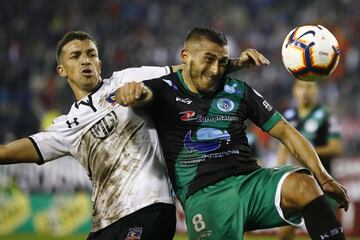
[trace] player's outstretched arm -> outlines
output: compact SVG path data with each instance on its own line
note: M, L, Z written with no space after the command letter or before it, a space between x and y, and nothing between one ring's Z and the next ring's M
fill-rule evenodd
M116 100L120 105L128 107L141 107L147 104L152 101L153 97L153 95L152 91L148 88L141 82L129 82L131 83L126 83L121 87L117 89L116 94Z
M40 157L35 147L31 141L27 138L23 138L18 140L17 140L6 145L0 145L0 164L4 164L25 163L40 163L41 161Z
M229 59L229 62L227 68L227 73L231 73L233 72L238 71L244 68L251 68L257 66L265 65L269 65L270 61L255 49L246 49L241 53L239 58L231 59Z
M318 156L313 148L309 142L294 128L288 123L284 120L279 120L269 132L272 136L280 140L288 149L292 154L296 160L306 167L310 169L314 174L314 175L322 189L336 199L340 205L340 207L347 209L350 201L345 188L339 183L333 179L326 171L322 165Z

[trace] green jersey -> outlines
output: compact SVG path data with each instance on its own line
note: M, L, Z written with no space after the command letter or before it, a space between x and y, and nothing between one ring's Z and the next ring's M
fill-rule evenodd
M192 93L185 84L182 75L182 71L144 82L154 93L154 100L148 108L158 131L172 182L179 199L184 202L186 198L201 189L228 177L249 173L260 168L251 153L246 135L246 126L245 122L248 118L265 131L269 131L282 116L257 92L245 83L227 76L223 78L222 84L218 91L211 95L204 95Z

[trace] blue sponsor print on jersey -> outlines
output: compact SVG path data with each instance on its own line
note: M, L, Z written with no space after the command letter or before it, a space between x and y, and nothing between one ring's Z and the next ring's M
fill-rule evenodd
M224 86L224 91L231 94L236 92L235 88L237 85L238 84L234 83L231 85L233 86L227 85Z
M241 93L241 91L240 90L236 90L236 88L238 85L237 83L233 83L230 87L230 85L226 85L224 86L224 90L226 93L233 94L235 93L240 95Z
M107 96L109 97L106 97L106 101L112 104L113 105L117 104L116 103L116 101L115 97L116 91L112 92L112 93Z
M134 228L130 228L125 240L140 240L141 238L142 232L142 230L143 232L142 227L132 227Z
M192 131L190 130L186 135L184 141L184 145L187 151L190 152L196 151L201 153L205 153L213 151L219 149L223 140L229 142L230 140L230 135L226 130L222 131L218 129L212 128L202 128L197 131L196 136L196 141L192 136Z
M234 108L234 102L231 100L227 98L221 98L217 100L217 106L221 111L225 112L229 112L233 110Z

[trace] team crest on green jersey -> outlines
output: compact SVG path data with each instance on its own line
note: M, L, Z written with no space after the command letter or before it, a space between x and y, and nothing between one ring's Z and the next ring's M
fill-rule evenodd
M221 111L225 112L229 112L233 110L234 108L234 102L228 98L221 98L217 100L217 106Z

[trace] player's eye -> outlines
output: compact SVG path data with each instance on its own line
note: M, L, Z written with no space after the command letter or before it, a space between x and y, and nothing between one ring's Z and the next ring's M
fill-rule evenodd
M219 61L219 64L222 66L227 66L228 62L228 59L223 59Z
M214 61L214 57L209 56L205 56L204 60L206 61L204 62L210 63Z

